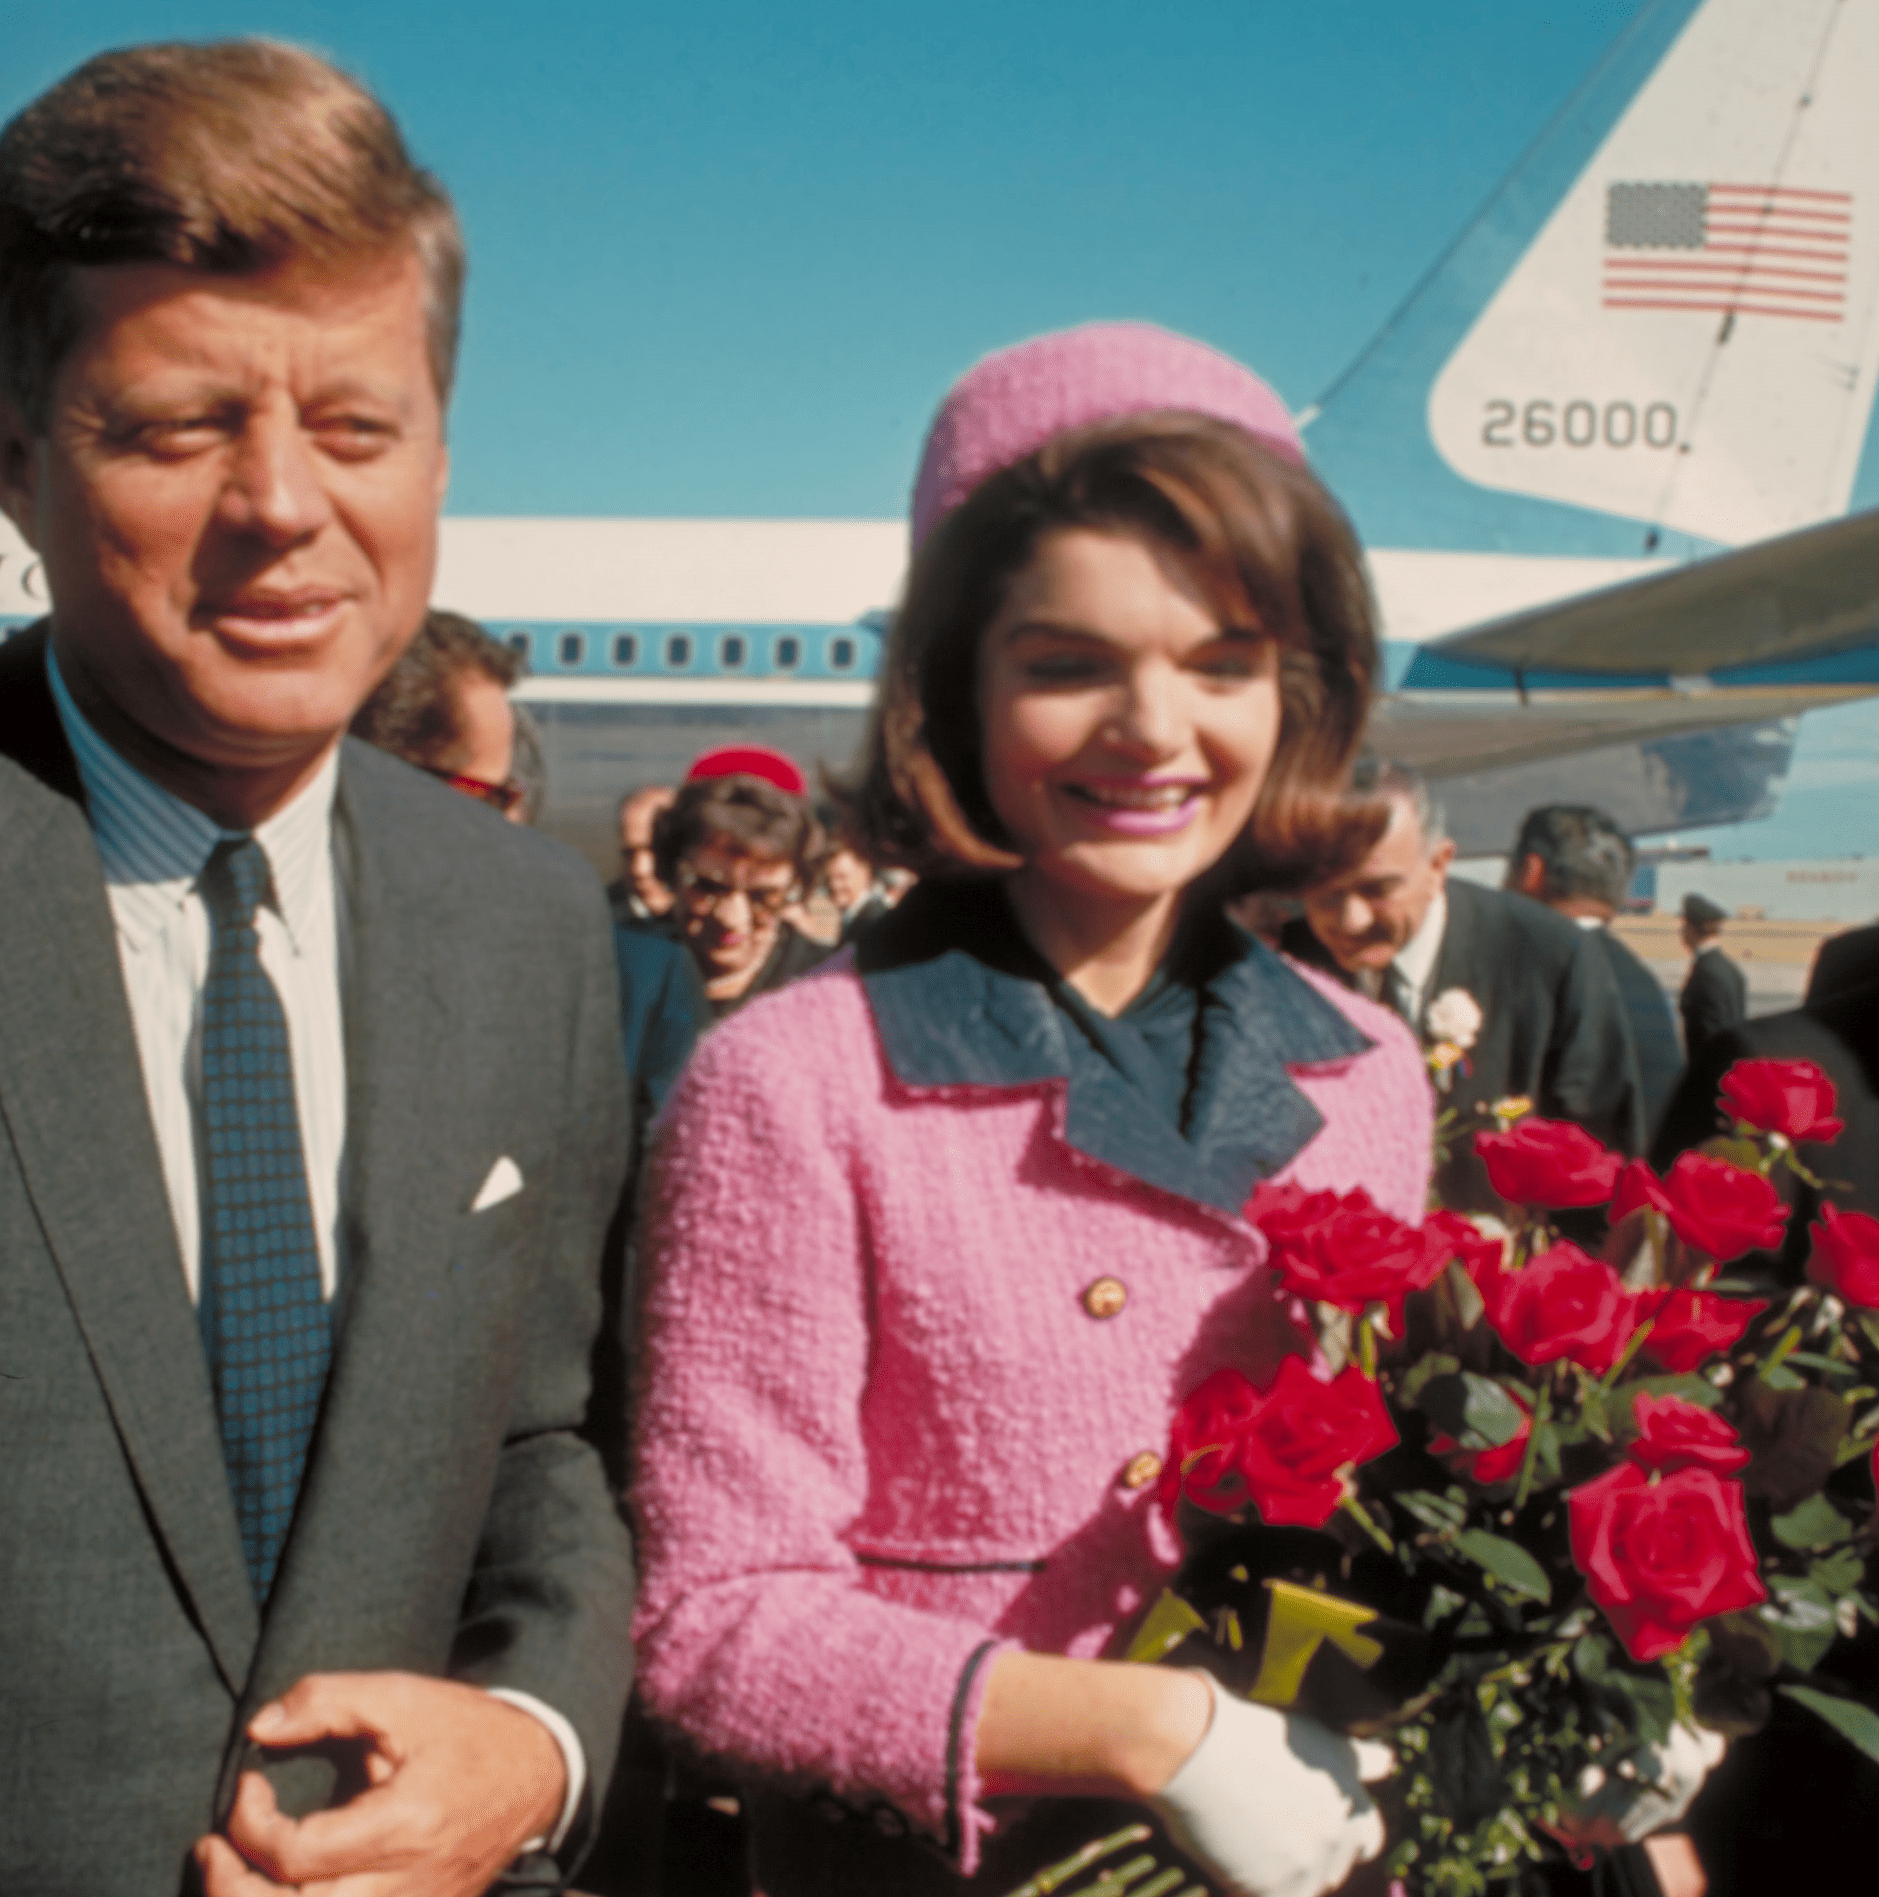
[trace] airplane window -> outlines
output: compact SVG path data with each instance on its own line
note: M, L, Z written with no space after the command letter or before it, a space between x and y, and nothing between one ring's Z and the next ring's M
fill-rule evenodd
M801 645L798 638L786 635L777 640L774 651L774 663L780 669L792 669L800 663L801 653Z
M674 635L667 640L665 652L667 664L672 667L683 667L689 665L691 658L691 642L688 637L681 635Z
M727 668L741 668L745 662L746 652L746 643L743 637L731 634L723 639L720 649L720 663Z
M612 657L614 665L620 667L629 667L635 664L637 659L637 640L632 634L620 634L615 636L612 647Z
M565 667L574 667L582 664L585 654L585 637L578 633L564 633L558 641L558 661Z
M850 669L855 661L856 651L855 642L849 637L839 637L831 641L829 650L830 664L837 669Z
M530 633L525 630L516 630L507 635L505 642L511 651L526 659L531 655L532 642Z

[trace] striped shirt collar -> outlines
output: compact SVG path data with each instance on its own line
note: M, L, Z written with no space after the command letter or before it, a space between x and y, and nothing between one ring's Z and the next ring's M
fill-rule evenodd
M48 681L65 735L74 755L118 928L132 950L143 947L191 893L218 840L234 833L155 783L123 759L93 728L68 692L49 640L45 649ZM337 779L337 746L314 777L285 807L254 829L267 857L273 884L273 903L298 954L307 947L324 877L330 890L332 811Z

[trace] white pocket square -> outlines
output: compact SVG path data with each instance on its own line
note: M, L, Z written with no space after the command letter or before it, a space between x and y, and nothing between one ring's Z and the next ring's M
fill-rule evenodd
M516 1195L522 1190L524 1181L520 1169L512 1158L505 1155L496 1161L475 1197L470 1209L474 1213L488 1209Z

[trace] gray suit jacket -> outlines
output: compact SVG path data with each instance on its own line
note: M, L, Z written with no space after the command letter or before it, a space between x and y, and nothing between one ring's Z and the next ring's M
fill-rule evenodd
M596 1795L607 1779L629 1672L630 1548L582 1427L599 1299L597 1259L629 1149L614 972L601 892L574 858L366 747L345 742L334 822L350 932L345 991L349 1121L333 1366L294 1524L265 1614L258 1613L242 1559L198 1328L176 1250L100 868L41 671L40 638L29 634L0 651L0 1890L23 1897L165 1897L185 1882L189 1845L222 1817L249 1749L240 1729L253 1709L310 1670L403 1668L529 1691L567 1715L582 1738ZM303 1759L275 1768L283 1802L305 1809L334 1795L332 1764ZM491 1165L505 1154L521 1168L523 1191L482 1213L468 1210Z
M1443 1204L1460 1209L1495 1209L1499 1206L1471 1144L1476 1131L1495 1129L1491 1103L1509 1095L1527 1096L1543 1117L1573 1121L1628 1157L1642 1151L1646 1137L1643 1097L1623 1004L1609 962L1591 933L1525 895L1482 888L1452 875L1447 881L1447 922L1424 1006L1454 987L1472 994L1484 1013L1480 1034L1438 1107L1453 1114L1448 1159L1436 1174ZM1336 968L1303 921L1287 927L1283 945L1302 959Z

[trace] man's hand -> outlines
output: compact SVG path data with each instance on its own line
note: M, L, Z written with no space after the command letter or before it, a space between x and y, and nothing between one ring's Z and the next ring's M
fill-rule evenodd
M480 1897L526 1842L549 1833L559 1818L568 1780L560 1749L547 1729L531 1715L474 1687L401 1673L310 1674L250 1721L249 1736L267 1747L297 1746L332 1737L362 1740L369 1788L346 1805L295 1820L279 1812L270 1783L259 1773L244 1773L224 1837L206 1837L196 1847L208 1897L262 1897L288 1887L323 1897Z

